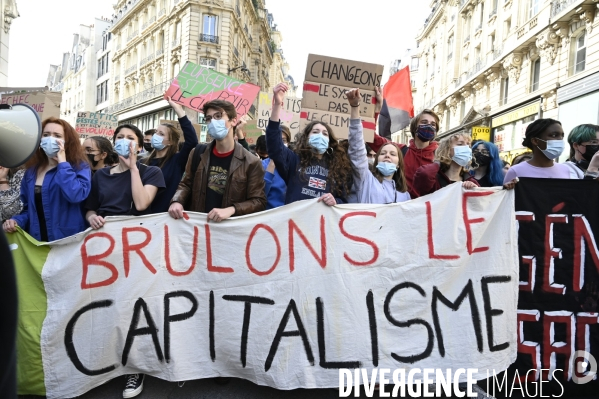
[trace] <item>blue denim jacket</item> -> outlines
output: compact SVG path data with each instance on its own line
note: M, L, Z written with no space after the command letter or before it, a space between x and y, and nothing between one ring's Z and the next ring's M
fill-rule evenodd
M49 241L53 241L79 233L88 227L85 218L83 205L91 190L91 171L88 164L81 164L79 170L74 169L68 162L63 162L47 172L42 185L42 200ZM18 225L36 239L41 240L40 226L35 205L35 194L36 168L30 168L26 172L22 181L20 198L23 204L23 211L11 219L17 220Z

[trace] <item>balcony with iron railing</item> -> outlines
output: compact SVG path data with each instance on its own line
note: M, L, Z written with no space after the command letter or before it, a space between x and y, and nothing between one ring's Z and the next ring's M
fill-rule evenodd
M114 80L116 82L120 81L120 75L115 75Z
M575 3L579 1L576 0L553 0L551 4L551 19L565 10L570 6Z
M155 56L156 58L163 55L164 54L164 50L165 49L161 48L156 51Z
M120 51L121 47L121 43L118 43L115 47L115 51L118 51L116 52Z
M138 31L134 31L131 35L128 36L127 41L128 42L135 38L138 34L139 33Z
M171 48L174 48L180 45L181 43L181 39L178 37L174 39L173 40L171 43Z
M239 5L236 5L236 12L238 17L241 17L241 13L240 10Z
M219 36L212 35L203 33L201 33L199 37L199 40L203 42L213 43L214 44L218 44L219 42Z
M163 8L163 10L162 8L158 14L158 18L159 18L166 14L166 9Z
M496 7L489 13L488 18L490 19L495 16L497 15L497 7Z
M467 35L464 39L464 44L468 43L470 40L470 35Z
M142 104L149 101L158 99L162 98L163 94L170 86L172 80L168 80L161 83L137 94L129 97L119 102L114 104L107 109L106 113L111 114L121 112L137 105Z
M137 67L137 64L136 64L134 65L133 65L125 69L125 75L128 75L133 72L136 71Z
M148 27L154 22L156 21L156 16L154 16L150 18L142 25L142 31L146 29Z
M146 64L154 59L154 55L153 53L149 55L141 60L140 65L141 66L145 65Z
M236 57L239 57L239 53L237 47L234 46L233 48L233 52Z

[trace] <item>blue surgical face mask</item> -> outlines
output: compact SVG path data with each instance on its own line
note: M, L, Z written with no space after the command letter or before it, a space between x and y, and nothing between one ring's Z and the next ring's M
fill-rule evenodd
M465 145L461 146L456 146L453 148L454 152L454 157L453 155L452 160L462 167L466 167L472 159L472 149L468 146Z
M537 140L544 141L547 143L545 151L538 147L548 159L553 160L559 158L563 151L565 146L563 140L543 140L537 137Z
M159 151L165 148L166 146L167 145L163 144L164 137L157 134L154 134L152 137L152 147L157 150Z
M395 164L387 162L379 162L376 167L376 168L382 175L386 177L391 176L397 171L397 167Z
M115 143L114 147L117 154L124 157L124 158L128 158L130 154L130 150L129 148L131 140L125 139L117 139Z
M51 136L47 136L49 137L44 137L41 139L40 146L45 153L50 158L56 157L60 149L57 139Z
M221 140L225 138L230 130L226 126L225 120L222 119L218 120L213 119L208 126L208 132L210 136L216 140Z
M325 136L321 133L317 133L319 134L314 134L309 137L309 145L315 149L318 154L322 154L328 149L329 145L329 138Z

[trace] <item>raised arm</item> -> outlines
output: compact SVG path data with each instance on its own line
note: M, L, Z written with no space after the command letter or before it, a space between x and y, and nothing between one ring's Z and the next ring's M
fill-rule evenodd
M266 138L268 155L274 162L281 177L287 185L291 172L297 164L297 155L283 144L280 126L280 112L283 105L285 95L288 89L287 85L283 83L278 83L273 90L273 99L272 110L269 122L266 129Z
M165 96L165 98L176 113L184 136L184 143L179 154L179 166L181 171L184 171L190 153L198 144L198 138L192 123L186 115L183 106L171 100L173 98Z
M348 154L353 167L354 167L354 175L358 180L353 182L359 187L361 183L366 177L366 175L371 173L369 169L367 154L363 137L363 127L359 114L360 96L359 89L353 89L345 93L351 108L349 132L348 142L349 142Z

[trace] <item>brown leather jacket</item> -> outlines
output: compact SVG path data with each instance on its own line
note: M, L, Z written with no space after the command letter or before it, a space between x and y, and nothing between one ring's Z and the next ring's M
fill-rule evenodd
M267 201L264 191L264 172L260 160L243 148L240 144L236 143L223 198L222 209L231 206L235 208L235 216L245 215L265 210ZM190 153L186 167L185 174L171 202L180 202L186 210L196 212L204 212L209 168L210 154L214 145L213 141L206 149L201 158L198 168L195 172L191 171L193 157L195 149Z

